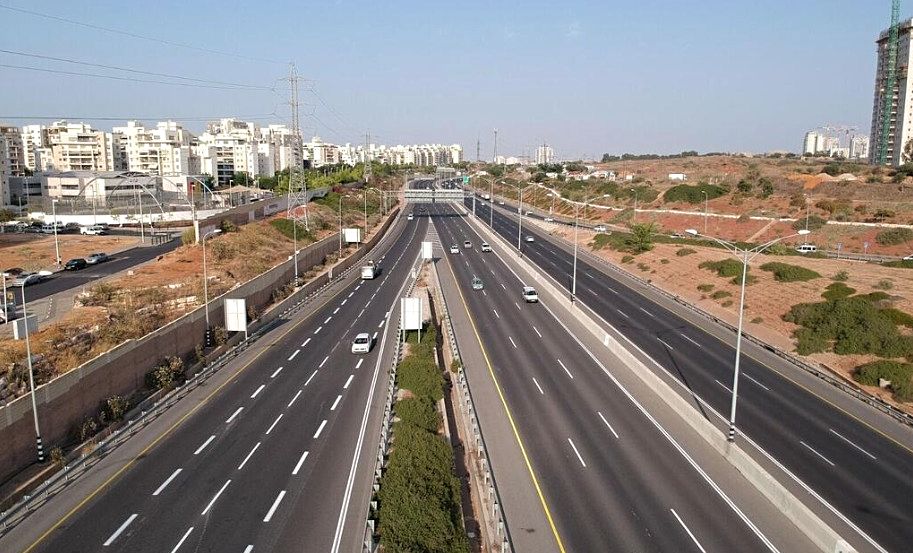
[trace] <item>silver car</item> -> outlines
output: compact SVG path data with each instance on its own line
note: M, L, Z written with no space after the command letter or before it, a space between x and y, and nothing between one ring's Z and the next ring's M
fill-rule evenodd
M45 275L40 274L36 272L30 272L28 273L22 273L12 281L12 285L20 287L31 285L40 282L46 278Z
M86 257L86 262L90 265L92 265L108 261L110 258L106 253L98 252L97 253L93 253Z

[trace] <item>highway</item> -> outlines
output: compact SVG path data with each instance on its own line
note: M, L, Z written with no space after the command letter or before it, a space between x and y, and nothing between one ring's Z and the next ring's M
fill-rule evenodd
M909 551L913 538L913 451L881 434L750 356L743 356L737 424L740 432L749 437L853 522L887 551ZM650 356L689 391L704 400L717 412L729 414L734 348L628 287L616 277L578 257L577 297ZM564 288L569 289L573 259L572 254L545 239L546 233L534 225L523 225L523 234L535 236L536 242L523 244L523 254ZM494 229L514 245L517 239L517 223L496 209L494 213ZM489 206L477 201L476 211L482 224L489 224ZM465 203L471 211L471 198Z
M522 438L566 551L771 551L762 539L692 466L655 424L608 378L602 366L539 304L525 304L521 296L522 284L493 253L481 253L477 234L449 206L438 204L431 208L432 219L445 253L452 243L462 250L460 254L446 254L469 308ZM484 290L475 292L469 284L475 275L484 281ZM465 250L462 243L471 239L473 247ZM508 470L522 470L520 464ZM809 550L797 545L794 550Z
M363 537L382 398L390 355L389 339L383 358L379 357L391 314L426 232L427 219L406 222L404 217L392 227L386 255L383 242L372 258L381 262L382 272L376 280L362 281L350 275L349 282L312 313L285 322L283 332L263 345L263 352L241 367L216 395L182 420L148 451L143 451L120 477L99 487L99 491L64 520L43 520L41 508L21 525L51 527L49 535L27 551L62 553L97 551L145 552L229 552L356 551ZM349 351L352 338L361 331L374 335L374 347L369 355L354 355ZM0 539L0 551L17 551L12 533Z

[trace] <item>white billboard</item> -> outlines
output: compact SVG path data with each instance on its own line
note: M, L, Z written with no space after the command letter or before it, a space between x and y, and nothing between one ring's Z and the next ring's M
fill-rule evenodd
M361 243L361 228L347 228L343 230L343 239L345 243Z
M38 322L34 314L26 317L13 320L12 323L14 324L13 329L14 339L19 340L24 340L27 332L35 332L38 327Z
M422 310L422 303L421 298L413 298L401 298L401 320L400 325L402 330L421 330L423 321Z
M225 330L233 332L247 332L246 299L225 299Z
M422 259L429 260L433 258L432 249L432 242L428 241L423 241L421 247Z

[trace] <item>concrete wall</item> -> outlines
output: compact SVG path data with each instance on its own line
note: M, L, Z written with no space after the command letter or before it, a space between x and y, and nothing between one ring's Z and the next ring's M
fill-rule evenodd
M217 229L223 220L228 220L239 226L288 210L288 196L285 195L238 206L198 220L200 236ZM307 197L309 201L314 198L323 198L328 192L329 188L308 189Z

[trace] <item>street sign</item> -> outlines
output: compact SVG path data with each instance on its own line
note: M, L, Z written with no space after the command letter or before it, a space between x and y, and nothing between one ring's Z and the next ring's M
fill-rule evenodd
M468 176L463 176L462 178L464 186L465 185L469 185L470 181L470 177Z
M247 332L247 324L246 303L246 299L225 299L225 330L233 332Z
M347 228L343 230L343 238L344 242L349 243L361 243L361 228Z
M433 258L432 251L432 242L428 241L422 241L422 260L429 260Z
M423 321L422 312L422 303L421 298L410 298L401 298L401 321L400 325L402 330L421 330Z
M13 331L14 339L19 340L24 340L27 332L33 332L37 330L37 318L33 315L25 318L20 318L13 321Z

